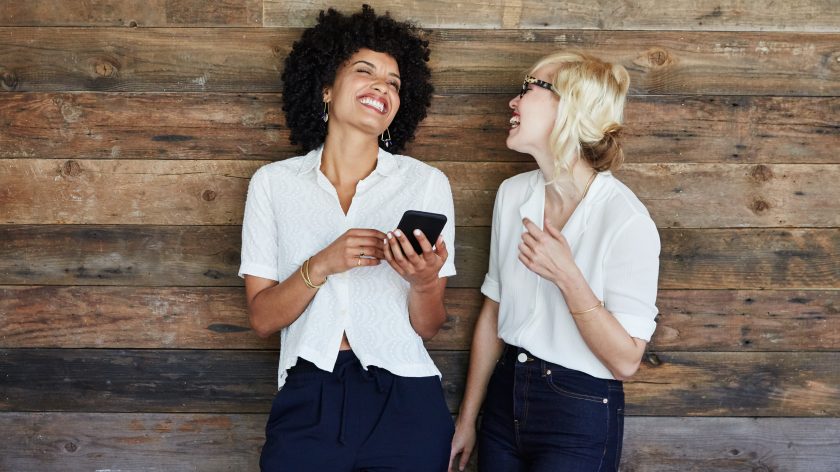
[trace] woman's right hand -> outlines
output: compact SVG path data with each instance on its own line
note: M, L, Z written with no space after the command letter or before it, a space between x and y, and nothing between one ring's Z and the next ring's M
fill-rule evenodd
M373 229L354 228L347 231L332 243L310 259L309 266L309 273L313 283L320 284L325 281L328 276L346 271L355 267L372 266L378 265L384 257L383 244L386 236L383 232Z
M475 447L476 441L476 429L474 421L469 424L462 424L460 416L456 425L454 436L452 440L449 464L449 471L454 471L453 467L455 458L460 454L457 470L462 472L465 468Z

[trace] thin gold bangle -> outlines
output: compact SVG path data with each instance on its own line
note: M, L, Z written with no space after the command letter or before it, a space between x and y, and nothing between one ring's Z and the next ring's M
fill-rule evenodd
M599 308L604 306L604 302L599 300L597 305L585 310L576 312L570 310L571 315L576 316L584 314L595 310Z
M309 273L309 264L311 257L302 264L300 271L302 277L305 284L310 288L314 289L318 289L322 287L326 283L326 279L323 283L317 285L312 282Z

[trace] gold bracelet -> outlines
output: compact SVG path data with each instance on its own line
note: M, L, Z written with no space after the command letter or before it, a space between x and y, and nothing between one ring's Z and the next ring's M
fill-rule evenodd
M304 282L308 287L314 289L319 289L326 283L326 279L323 283L317 285L312 282L310 278L309 271L309 264L311 257L305 261L301 267L300 272Z
M588 309L581 311L575 312L570 310L570 314L574 316L576 316L584 314L595 310L599 308L604 306L604 302L599 300L598 304Z

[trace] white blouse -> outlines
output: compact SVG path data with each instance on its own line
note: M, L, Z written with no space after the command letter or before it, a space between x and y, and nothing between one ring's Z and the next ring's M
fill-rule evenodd
M526 349L539 358L604 379L613 379L612 374L589 349L580 334L558 287L531 271L518 260L519 246L524 228L522 220L525 216L542 228L545 197L545 180L539 170L513 176L503 182L497 193L493 215L489 269L481 289L487 297L500 303L498 336L506 342ZM588 193L571 215L562 232L570 245L575 261L594 293L631 336L648 341L655 329L656 299L660 244L657 230L645 207L629 189L609 172L601 172L595 178Z
M323 249L351 228L371 228L386 232L395 229L405 210L420 210L445 214L448 220L442 232L449 256L439 273L439 277L454 276L454 209L449 181L441 171L410 157L393 155L380 149L375 170L359 183L347 215L343 213L336 190L320 170L322 147L305 155L266 165L257 170L250 181L243 223L240 276L247 274L278 281L297 273L305 260ZM353 268L343 273L330 276L298 319L281 331L278 388L284 385L288 370L302 357L325 371L332 371L344 332L363 366L375 365L400 376L413 377L441 375L410 323L408 309L409 284L383 260L378 266Z

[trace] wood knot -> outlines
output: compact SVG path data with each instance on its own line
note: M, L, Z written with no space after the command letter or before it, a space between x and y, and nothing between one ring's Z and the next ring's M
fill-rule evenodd
M18 78L16 74L12 72L7 71L3 71L0 75L0 84L4 90L8 91L12 91L16 90L19 84Z
M765 211L769 209L770 207L769 203L761 199L757 199L752 203L751 208L754 213L760 213Z
M658 367L663 363L655 353L649 352L645 354L645 362L649 365L654 367Z
M659 48L654 48L656 49L649 50L647 54L648 60L649 63L654 66L663 66L671 62L669 53L663 49Z
M80 164L74 160L69 160L64 163L61 170L63 175L73 177L80 175L82 171Z
M111 78L116 76L118 71L118 65L114 61L107 59L100 59L94 66L94 70L96 74L101 77L107 78Z
M78 447L75 443L69 442L64 445L64 449L69 452L72 453L76 451L77 451Z
M129 22L129 27L134 28L136 28L138 25L136 21L133 20Z
M751 172L752 178L759 182L764 182L768 181L772 179L774 175L772 171L768 166L761 164L755 166Z
M217 194L215 191L211 190L208 189L203 192L202 197L205 201L212 201L216 198Z

